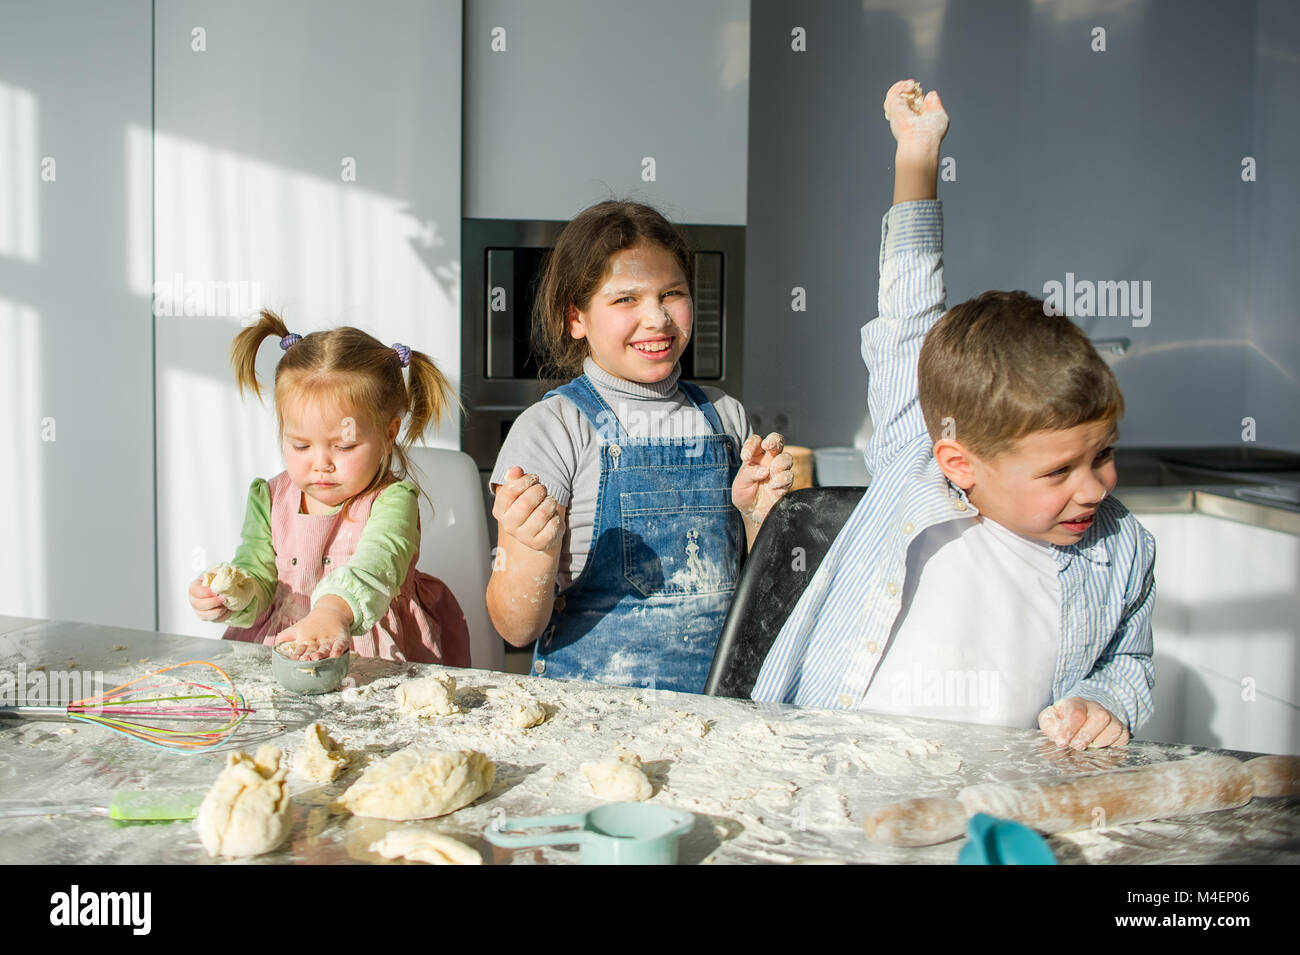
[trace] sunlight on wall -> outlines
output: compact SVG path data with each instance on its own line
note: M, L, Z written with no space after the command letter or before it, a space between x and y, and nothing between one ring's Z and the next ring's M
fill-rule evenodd
M1134 14L1138 12L1138 4L1133 0L1070 0L1066 2L1059 0L1034 0L1035 14L1039 16L1051 16L1057 24L1084 21L1096 21L1100 18L1112 18L1126 14ZM1110 20L1091 24L1110 28L1115 24Z
M748 85L750 70L750 22L747 16L745 19L723 24L718 45L721 58L720 77L722 88L729 91Z
M126 130L125 142L126 172L125 195L125 212L127 232L126 264L127 268L127 287L134 293L145 296L150 295L152 268L151 254L152 250L152 137L150 131L130 124Z
M912 0L906 3L900 3L896 0L863 0L863 11L870 13L892 13L904 19L911 31L912 41L918 55L927 58L932 58L937 52L939 35L948 6L948 0Z
M40 183L41 163L37 155L36 100L32 93L27 90L0 82L0 254L33 263L39 258L38 207L37 189Z
M4 528L5 547L0 547L0 606L6 614L39 617L49 616L44 517L45 507L44 453L48 437L57 437L57 422L47 416L49 410L42 407L41 346L41 323L39 313L32 307L0 299L0 354L6 355L0 376L0 406L7 424L9 452L6 465L0 469L0 527Z
M45 437L57 437L57 424L42 405L44 397L41 370L41 321L36 308L0 298L0 354L5 357L0 369L0 421L5 422L10 451L0 472L0 522L9 546L0 549L0 605L7 614L44 617L49 610L43 519L45 503L44 457ZM26 89L0 82L0 255L31 264L40 258L39 199L41 164L38 154L36 97Z

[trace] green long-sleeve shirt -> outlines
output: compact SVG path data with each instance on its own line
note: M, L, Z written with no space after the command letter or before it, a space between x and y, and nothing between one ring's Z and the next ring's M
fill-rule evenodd
M392 483L377 495L352 557L343 565L323 577L310 596L313 608L321 597L332 593L347 602L354 616L352 635L367 633L385 613L398 591L419 548L418 509L418 488L409 480ZM270 492L267 480L258 478L250 485L241 542L231 563L255 578L258 595L245 609L228 617L229 627L249 628L274 599L278 576L270 520Z

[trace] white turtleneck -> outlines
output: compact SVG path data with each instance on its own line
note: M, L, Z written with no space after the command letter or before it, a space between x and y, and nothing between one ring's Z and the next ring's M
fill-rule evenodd
M583 569L590 547L599 481L599 440L594 428L568 399L556 395L531 406L515 421L502 447L490 480L493 492L513 465L537 475L558 504L567 508L567 527L556 578L561 589L568 586ZM590 358L585 359L583 370L631 438L686 437L712 433L706 420L677 385L681 365L675 366L669 377L660 382L648 384L626 381L604 371ZM735 442L737 452L751 431L743 405L718 389L704 386L705 395L713 402L726 434Z

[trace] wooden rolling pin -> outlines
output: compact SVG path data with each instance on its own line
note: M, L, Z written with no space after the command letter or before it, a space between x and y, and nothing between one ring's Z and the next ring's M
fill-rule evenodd
M869 839L897 846L921 846L937 844L963 835L968 818L978 812L1017 821L1048 834L1084 829L1097 825L1113 825L1235 808L1249 802L1253 796L1284 796L1300 792L1300 756L1260 756L1245 763L1228 756L1205 754L1182 760L1045 783L981 784L966 787L955 798L927 797L896 803L866 815L864 829Z

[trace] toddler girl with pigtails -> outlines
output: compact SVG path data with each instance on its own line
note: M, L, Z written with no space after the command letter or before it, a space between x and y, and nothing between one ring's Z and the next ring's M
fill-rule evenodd
M275 372L274 398L286 470L275 477L251 482L241 542L231 563L197 578L189 587L190 602L200 619L229 623L223 638L268 644L293 643L289 656L308 660L340 655L353 646L362 656L460 666L470 664L468 630L457 600L440 580L415 569L420 546L417 483L411 478L407 451L431 423L436 426L455 394L432 359L402 344L387 346L365 332L348 326L301 336L291 333L277 314L263 309L256 323L238 333L231 352L241 395L246 387L262 397L254 362L265 337L275 336L284 352ZM404 438L398 439L403 416L411 414Z

